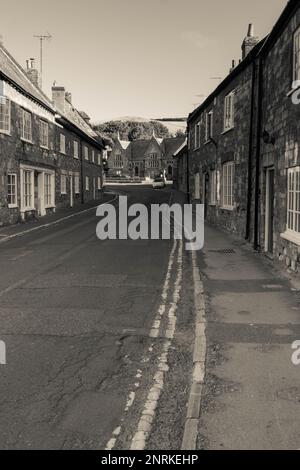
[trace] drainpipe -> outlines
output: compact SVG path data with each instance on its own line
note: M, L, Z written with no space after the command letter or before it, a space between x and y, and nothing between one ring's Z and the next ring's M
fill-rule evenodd
M249 141L248 169L248 183L247 206L247 211L246 226L245 239L250 241L251 233L250 235L251 217L252 191L252 164L253 142L253 133L254 123L253 121L254 117L255 95L255 74L256 62L254 58L252 65L252 74L251 97L251 103L250 118Z
M256 157L255 180L255 207L254 230L254 249L258 251L260 247L259 227L259 223L260 185L260 165L261 147L262 125L262 110L263 88L262 80L263 76L263 62L261 57L259 57L258 62L258 94L257 99L258 103L257 108L257 118L256 141Z
M190 181L189 176L190 171L189 158L189 154L190 138L189 125L187 128L187 145L186 164L186 178L187 196L187 201L189 205L191 203L190 190Z
M85 201L84 196L84 179L83 162L83 153L82 148L83 150L82 141L80 138L80 154L81 172L81 202L83 205Z

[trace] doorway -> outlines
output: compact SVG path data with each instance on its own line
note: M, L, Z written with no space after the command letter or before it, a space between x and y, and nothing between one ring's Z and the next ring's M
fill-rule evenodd
M265 212L265 252L269 253L269 254L273 255L274 249L274 168L270 168L266 170L266 183Z

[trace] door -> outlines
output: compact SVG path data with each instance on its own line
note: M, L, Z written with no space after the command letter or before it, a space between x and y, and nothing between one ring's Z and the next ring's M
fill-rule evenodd
M268 253L273 254L274 246L274 169L272 168L266 170L266 197L265 201L266 206L265 217L265 251Z
M73 187L73 176L74 175L70 174L70 207L73 207L74 202Z

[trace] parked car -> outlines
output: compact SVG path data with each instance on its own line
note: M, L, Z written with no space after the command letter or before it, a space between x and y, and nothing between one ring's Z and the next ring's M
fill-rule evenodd
M164 188L165 186L165 181L163 177L156 177L155 179L154 177L153 185L153 189L155 189Z

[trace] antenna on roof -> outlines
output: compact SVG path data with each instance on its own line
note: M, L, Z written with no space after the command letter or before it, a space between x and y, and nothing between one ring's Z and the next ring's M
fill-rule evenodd
M35 35L32 37L38 38L40 41L40 88L42 88L42 83L43 65L43 43L45 40L49 40L53 37L48 33L48 31L46 35Z

